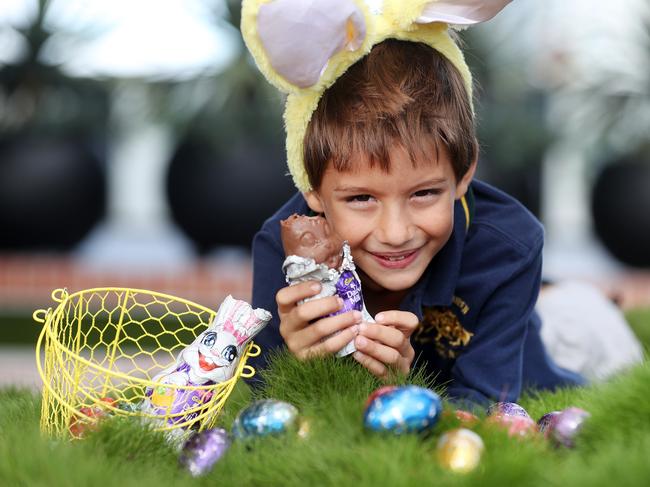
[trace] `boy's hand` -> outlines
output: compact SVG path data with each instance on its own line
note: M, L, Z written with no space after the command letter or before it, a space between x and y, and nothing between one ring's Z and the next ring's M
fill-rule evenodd
M365 367L374 375L380 378L386 378L390 369L396 370L401 373L407 374L413 361L415 353L410 341L410 337L420 323L413 313L402 311L386 311L380 313L375 317L376 323L372 324L362 323L359 328L359 335L355 340L355 346L358 350L353 355L355 359Z
M362 318L362 314L357 311L346 312L335 316L326 316L341 309L343 302L338 296L325 297L299 304L301 300L314 296L320 292L322 286L316 281L309 281L280 289L276 295L276 299L280 321L279 330L289 350L300 359L306 359L310 357L334 353L341 349L357 335ZM331 335L338 331L342 333Z

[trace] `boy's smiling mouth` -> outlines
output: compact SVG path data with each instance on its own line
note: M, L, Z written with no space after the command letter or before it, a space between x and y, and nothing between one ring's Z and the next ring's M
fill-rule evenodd
M370 253L374 258L382 267L390 269L402 269L408 267L418 256L420 249L416 249L399 252L389 252L387 253L383 252L379 253L371 252Z

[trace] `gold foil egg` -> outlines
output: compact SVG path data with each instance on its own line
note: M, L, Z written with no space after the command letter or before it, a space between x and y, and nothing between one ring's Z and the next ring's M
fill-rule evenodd
M484 449L484 444L479 435L468 429L464 428L459 428L447 432L440 437L437 446L437 453L440 464L451 471L465 473L474 469L479 465L482 453Z

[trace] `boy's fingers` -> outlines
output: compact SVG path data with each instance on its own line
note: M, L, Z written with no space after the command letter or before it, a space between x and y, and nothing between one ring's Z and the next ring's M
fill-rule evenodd
M340 310L343 305L342 299L337 296L330 296L309 301L301 304L294 308L295 317L302 322L308 323L320 318L331 314Z
M355 347L364 354L370 356L383 364L390 366L398 366L401 358L400 352L396 349L376 341L368 338L360 334L355 340Z
M358 331L356 326L350 326L341 332L331 336L323 341L305 350L304 353L300 354L301 358L307 358L332 354L337 352L354 339Z
M294 285L285 287L279 290L276 295L276 301L279 313L287 313L300 301L304 299L319 294L322 285L316 281L307 281Z
M360 327L360 335L382 343L390 347L398 350L402 349L407 338L403 332L390 326L382 325L377 323L373 324L363 323Z
M385 365L374 358L358 350L353 354L353 358L357 361L367 369L374 375L379 378L383 378L387 376L388 370Z
M326 338L336 332L343 330L352 326L356 326L354 336L350 338L350 340L358 334L359 330L358 326L362 319L361 313L357 311L351 311L342 314L321 319L309 326L305 330L305 334L310 336L311 342L313 344Z
M309 327L309 323L322 317L338 311L342 305L342 301L336 296L325 297L290 307L290 312L283 313L279 306L278 311L281 317L280 332L285 340L294 333Z
M375 318L378 323L392 326L405 332L406 336L410 336L417 328L419 324L419 321L416 315L410 312L394 310L389 310L377 314Z
M360 323L361 319L361 313L357 312L349 312L321 319L312 324L307 326L302 330L296 333L291 340L290 349L300 350L308 348L318 344L333 334L339 331L344 330ZM358 327L355 326L353 335L349 337L348 341L351 341L358 332Z

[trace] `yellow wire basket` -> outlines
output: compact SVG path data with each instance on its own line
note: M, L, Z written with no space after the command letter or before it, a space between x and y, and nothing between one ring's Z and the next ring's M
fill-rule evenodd
M201 430L214 427L220 412L239 378L249 378L255 374L254 368L246 363L248 358L259 355L261 349L251 341L246 348L232 378L217 384L197 386L184 386L154 382L152 378L176 361L177 355L201 333L214 319L216 311L184 299L148 290L109 287L84 290L71 294L65 289L53 290L52 299L59 304L53 309L35 311L33 318L44 325L36 346L36 363L43 382L42 405L40 426L43 432L55 436L78 436L87 426L91 426L105 415L133 416L151 419L155 429L165 431L181 429ZM192 394L209 399L179 413L158 414L139 407L146 399L147 392L161 387L174 389L176 394Z

